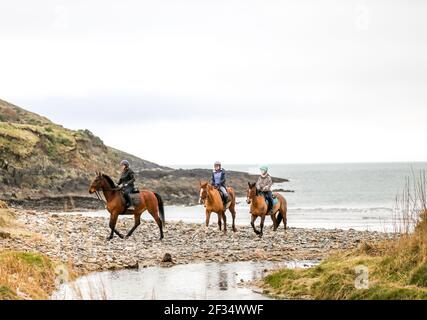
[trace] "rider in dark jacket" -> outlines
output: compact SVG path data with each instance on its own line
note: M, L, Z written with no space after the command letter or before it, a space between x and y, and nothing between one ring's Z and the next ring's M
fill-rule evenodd
M122 184L125 199L126 203L126 209L130 208L131 202L130 195L134 188L135 176L135 175L132 169L130 169L130 165L128 161L124 160L120 163L122 171L120 179L117 184L119 185L119 188Z

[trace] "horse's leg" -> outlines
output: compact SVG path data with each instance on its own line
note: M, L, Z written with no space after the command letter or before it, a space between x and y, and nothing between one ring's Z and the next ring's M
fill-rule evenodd
M272 214L274 215L271 215L271 218L273 222L274 226L273 230L276 231L279 225L276 217L276 214ZM279 215L280 217L280 212Z
M265 215L262 215L261 218L260 228L260 232L259 236L262 237L263 235L263 231L265 219Z
M236 232L237 230L235 226L235 222L236 212L234 206L232 207L230 207L229 211L231 212L232 216L232 226L233 232Z
M231 211L232 217L232 226L233 232L236 232L237 230L235 226L235 219L236 215L235 204L235 198L234 193L232 197L232 202L229 208L230 213Z
M161 241L164 237L163 228L163 224L159 216L157 208L152 212L149 209L149 212L152 216L156 222L159 228L160 234L160 239Z
M134 220L135 222L133 227L128 233L126 236L126 238L129 238L137 228L140 224L140 219L142 212L138 213L135 213L134 216Z
M227 221L225 211L222 211L222 216L224 223L224 234L228 233L227 232L227 228L226 219Z
M124 236L119 232L115 229L116 224L118 219L118 214L111 214L110 218L110 222L109 224L111 231L111 233L108 239L109 240L111 240L113 237L115 232L120 238L124 238Z
M283 218L284 228L286 231L287 227L287 207L284 207L286 208L282 208L284 209L280 211L282 212L280 212Z
M222 228L222 214L220 211L218 214L218 223L219 229L221 232Z
M209 227L210 218L211 212L208 210L206 210L206 227Z
M256 229L255 224L255 220L256 222L257 217L256 215L252 215L251 218L251 225L254 231L258 236L260 232Z

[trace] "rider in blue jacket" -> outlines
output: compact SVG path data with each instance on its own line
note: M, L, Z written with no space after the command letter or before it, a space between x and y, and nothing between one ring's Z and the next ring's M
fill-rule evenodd
M212 174L211 184L215 187L219 189L223 196L225 205L228 201L228 194L225 183L226 183L226 174L224 168L223 170L221 164L218 160L214 165L214 170Z

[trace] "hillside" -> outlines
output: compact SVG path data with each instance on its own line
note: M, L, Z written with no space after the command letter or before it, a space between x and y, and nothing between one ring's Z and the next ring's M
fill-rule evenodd
M130 159L135 170L155 169L162 170L169 169L151 162L137 158L124 152L105 146L101 139L95 136L88 130L73 131L56 124L45 118L4 101L0 99L0 186L1 198L26 198L30 196L43 196L61 193L79 193L87 190L89 180L93 177L95 170L101 169L108 174L118 176L118 164L122 158Z
M125 158L129 160L137 174L137 182L140 187L148 188L159 192L168 204L195 204L197 201L199 180L210 179L210 170L199 169L193 170L173 170L106 146L101 139L87 130L70 130L52 122L48 119L1 100L0 101L0 198L12 204L46 209L97 208L103 206L93 196L89 196L87 190L96 170L100 170L116 179L119 175L119 168L118 163ZM237 191L238 195L243 196L248 181L254 181L256 177L240 172L229 172L229 182ZM274 182L282 182L287 180L274 178Z

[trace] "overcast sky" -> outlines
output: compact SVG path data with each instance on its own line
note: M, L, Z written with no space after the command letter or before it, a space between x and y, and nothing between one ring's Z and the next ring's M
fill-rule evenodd
M220 160L224 163L288 163L390 161L427 161L427 1L379 1L262 0L126 1L26 1L0 1L0 98L41 114L72 129L89 128L109 145L162 164L204 164Z

